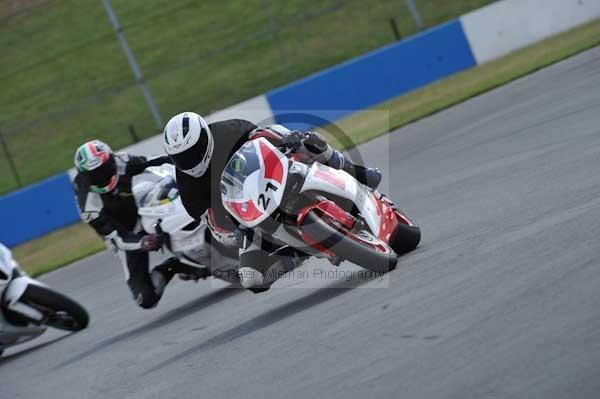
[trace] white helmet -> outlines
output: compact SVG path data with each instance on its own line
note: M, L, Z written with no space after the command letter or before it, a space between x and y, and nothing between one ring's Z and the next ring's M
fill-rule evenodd
M211 131L206 121L198 114L191 112L185 112L172 117L165 126L163 137L163 144L166 152L170 157L177 168L183 172L194 177L199 177L203 175L209 167L211 158L213 153L214 143Z

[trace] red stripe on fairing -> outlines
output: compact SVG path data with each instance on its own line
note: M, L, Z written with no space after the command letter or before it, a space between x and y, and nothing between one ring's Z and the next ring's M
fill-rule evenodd
M228 230L221 227L217 224L214 212L212 208L207 209L208 215L209 223L212 228L219 233L228 234L232 232Z
M264 163L264 178L274 180L281 184L283 179L283 167L281 161L275 152L268 146L264 142L259 141L259 145L261 153Z
M330 200L323 200L316 204L312 204L305 207L300 211L297 217L297 226L300 227L301 237L308 245L330 257L334 257L337 255L329 248L327 248L302 231L302 225L307 215L310 211L317 211L319 216L327 223L327 221L322 217L325 215L340 222L345 227L350 230L354 225L355 220L338 206Z
M242 220L249 222L253 221L261 217L263 213L255 207L252 201L248 200L249 201L241 203L239 202L231 202L227 201L226 204L229 209L233 212ZM243 205L246 204L246 208L244 211Z
M333 173L329 170L323 169L317 169L314 174L314 176L322 180L330 183L334 185L343 190L345 189L345 182L344 178L338 175Z
M373 194L369 194L376 204L377 213L380 219L380 226L378 238L388 243L391 235L398 223L395 216L396 216L392 207L387 203L381 199L378 199L373 196Z
M297 225L300 227L309 211L315 210L319 210L321 214L325 214L336 220L349 229L352 229L355 221L354 218L332 201L328 200L323 200L318 203L309 205L303 208L299 213L297 217Z
M414 224L404 215L399 211L394 208L392 203L387 198L376 198L371 195L377 205L377 212L381 219L380 231L378 238L379 238L389 244L391 236L399 224L404 224L410 226L414 226Z

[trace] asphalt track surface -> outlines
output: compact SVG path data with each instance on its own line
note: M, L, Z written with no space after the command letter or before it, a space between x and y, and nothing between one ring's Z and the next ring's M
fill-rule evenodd
M599 47L366 144L360 150L366 161L385 167L385 153L392 153L390 195L422 225L424 242L415 252L402 258L388 280L355 278L294 278L282 280L272 291L258 295L204 283L174 282L157 308L146 312L132 302L112 255L103 252L44 277L44 281L81 301L93 315L90 329L70 336L52 330L34 343L9 350L0 361L0 398L231 398L235 397L442 398L600 398L600 275L599 271L600 209L600 47ZM337 270L332 266L313 262L302 270ZM355 265L342 265L341 271L358 271Z

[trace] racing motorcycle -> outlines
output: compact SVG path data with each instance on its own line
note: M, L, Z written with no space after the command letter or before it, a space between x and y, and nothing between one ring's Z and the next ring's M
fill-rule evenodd
M0 289L1 293L0 302L0 356L6 348L34 339L44 333L48 327L71 331L77 331L86 328L89 322L89 316L86 310L78 303L72 299L51 289L41 282L29 277L19 266L12 257L9 250L0 243L0 279Z
M327 259L336 266L344 259L365 268L377 272L386 272L395 268L399 256L415 249L420 241L420 229L384 195L361 184L347 172L335 169L314 161L296 148L276 147L268 138L270 134L266 131L243 145L230 159L222 175L221 182L222 200L225 208L241 225L270 237L278 251L289 253L291 248L294 256L313 256Z
M156 233L163 237L163 246L189 268L185 273L179 273L179 277L185 280L197 280L210 274L215 277L231 283L239 281L237 272L238 268L238 255L236 239L232 232L219 228L214 222L214 217L212 211L208 211L199 222L190 216L183 206L176 183L174 166L169 164L147 168L143 173L134 177L133 184L133 192L138 208L138 213L142 227L147 233Z

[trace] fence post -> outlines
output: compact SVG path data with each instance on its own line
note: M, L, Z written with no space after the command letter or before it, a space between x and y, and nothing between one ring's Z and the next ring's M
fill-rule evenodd
M422 30L424 27L422 19L420 14L414 2L414 0L405 0L405 1L414 20L419 30Z
M390 24L395 37L397 41L399 41L401 40L401 36L397 25L396 19L392 17L391 19L390 17Z
M101 0L110 21L117 35L118 39L127 59L136 81L139 85L153 116L156 126L159 130L163 128L162 118L157 107L151 92L144 80L142 73L128 44L121 26L109 0Z
M135 143L139 142L139 138L137 135L135 128L133 124L129 124L128 127L128 129L132 138L133 142Z
M19 188L22 187L22 183L15 164L9 149L8 145L2 132L0 132L0 141L4 152L12 172L15 180Z

